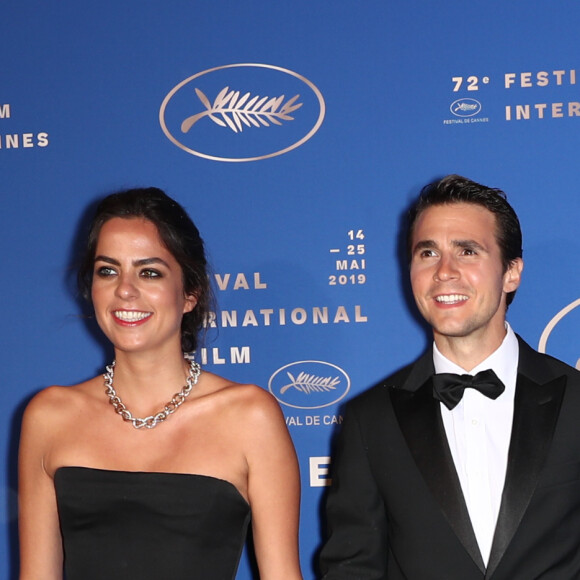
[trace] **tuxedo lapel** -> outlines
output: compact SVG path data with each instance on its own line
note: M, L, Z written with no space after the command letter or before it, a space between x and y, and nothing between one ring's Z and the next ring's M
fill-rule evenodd
M433 372L432 352L430 351L417 361L407 379L401 388L391 388L390 393L393 406L400 427L409 449L424 480L458 538L481 571L485 573L485 567L477 543L448 444L440 412L440 404L432 397L432 378Z
M486 578L490 578L497 567L516 531L531 500L551 444L559 413L566 384L565 376L555 378L541 365L539 356L520 339L520 357L514 405L514 414L506 476L499 515L487 570Z

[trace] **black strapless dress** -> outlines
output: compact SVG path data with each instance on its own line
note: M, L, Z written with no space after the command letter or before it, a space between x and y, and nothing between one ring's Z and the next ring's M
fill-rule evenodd
M234 486L227 481L200 475L113 471L79 467L61 467L56 472L54 478L63 543L66 580L127 580L136 579L187 580L234 580L251 515L249 505Z

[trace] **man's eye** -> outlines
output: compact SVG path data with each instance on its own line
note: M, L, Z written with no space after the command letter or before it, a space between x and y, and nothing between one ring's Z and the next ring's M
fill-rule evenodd
M427 249L420 251L420 257L432 257L436 255L436 254L433 250Z

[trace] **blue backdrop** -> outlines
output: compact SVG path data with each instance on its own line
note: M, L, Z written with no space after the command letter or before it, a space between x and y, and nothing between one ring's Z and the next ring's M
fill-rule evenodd
M525 277L508 319L525 340L573 365L579 366L580 275L578 255L580 109L579 4L563 0L524 2L412 2L399 0L266 2L110 1L93 2L9 0L0 8L0 235L3 242L0 421L0 578L16 575L16 455L22 409L33 393L50 384L73 384L101 372L110 355L83 318L71 282L71 267L82 221L91 202L123 187L157 185L184 204L198 225L209 247L219 305L202 357L206 368L237 381L257 383L272 391L281 403L299 455L302 477L301 552L304 579L316 578L315 555L321 542L321 505L326 483L331 438L341 420L341 404L421 353L429 338L409 302L399 257L398 234L402 213L424 184L452 171L505 190L520 217L524 232ZM252 578L245 559L237 578Z

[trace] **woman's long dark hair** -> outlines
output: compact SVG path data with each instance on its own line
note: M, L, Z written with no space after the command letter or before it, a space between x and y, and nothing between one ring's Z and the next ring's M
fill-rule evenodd
M100 202L90 226L85 252L78 271L78 286L82 296L90 302L96 247L101 229L105 222L113 218L143 218L153 223L156 227L163 243L182 268L184 293L196 296L197 303L194 309L183 316L181 327L181 342L184 353L194 351L198 345L198 336L213 305L213 295L208 276L208 268L203 241L197 228L182 206L159 189L153 187L140 189L131 189L114 193L106 197Z

